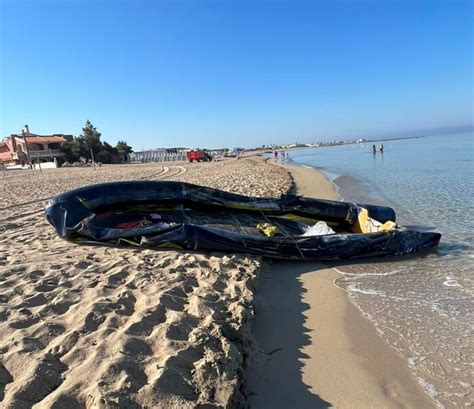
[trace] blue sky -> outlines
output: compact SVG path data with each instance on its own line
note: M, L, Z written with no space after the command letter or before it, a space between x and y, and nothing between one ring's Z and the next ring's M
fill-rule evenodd
M473 9L470 1L271 1L171 1L1 0L0 136L18 132L27 122L31 131L42 134L53 132L79 134L86 120L91 120L109 143L125 138L135 149L163 146L251 146L298 141L307 142L346 137L374 137L420 129L473 124Z

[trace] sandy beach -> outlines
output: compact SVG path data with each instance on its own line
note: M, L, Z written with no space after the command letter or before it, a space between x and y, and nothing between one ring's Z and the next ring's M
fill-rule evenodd
M178 163L108 166L97 168L69 168L40 172L24 171L9 172L1 177L0 302L0 402L2 407L28 408L195 407L287 407L310 408L325 407L352 408L433 407L402 361L378 335L372 326L333 283L338 272L321 263L273 261L242 255L205 254L75 245L59 239L44 218L44 206L48 198L63 191L88 184L117 180L180 180L253 196L276 197L297 187L297 192L308 196L337 199L333 186L318 172L301 168L284 168L255 157L211 163Z
M249 366L247 383L251 408L286 408L290 407L307 408L431 408L435 406L410 372L406 363L378 335L375 328L347 298L345 292L333 285L339 274L325 263L315 262L291 262L268 260L263 265L259 290L255 298L255 314L254 335L258 348ZM293 167L287 167L295 181L297 193L306 196L335 200L339 199L334 185L325 178L323 174L312 169Z
M261 260L240 255L212 255L75 245L59 239L44 218L44 206L48 198L63 191L88 184L116 180L182 180L256 196L277 196L291 188L291 179L283 169L260 161L250 160L192 164L185 163L115 166L96 168L68 168L38 172L22 171L10 172L1 177L0 302L0 405L7 408L162 407L190 408L205 405L220 407L240 407L246 404L241 392L244 358L251 343L250 331L253 314L253 301Z

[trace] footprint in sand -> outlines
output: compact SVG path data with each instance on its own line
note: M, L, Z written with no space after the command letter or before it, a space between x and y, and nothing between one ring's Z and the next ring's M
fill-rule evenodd
M48 403L46 407L53 409L65 409L63 408L72 409L84 409L84 404L82 403L73 396L70 396L65 394L61 394L59 395L54 397L54 399L49 402Z
M50 315L60 315L64 314L69 310L70 306L74 304L72 301L61 301L50 304L47 309L53 313Z
M87 288L94 288L98 285L100 281L98 280L94 280L96 281L93 281L87 285Z
M61 264L52 264L51 267L52 270L56 270L60 271L63 267Z
M49 292L57 288L58 282L58 280L56 279L47 279L49 280L45 280L40 284L35 287L34 288L35 291L42 292Z
M190 333L196 327L198 323L198 319L192 317L188 315L185 319L182 319L174 323L170 324L166 330L166 334L167 338L176 341L187 341Z
M114 309L117 314L129 316L133 314L136 300L131 291L126 291L118 295L118 300L114 303L109 304L112 309Z
M46 354L43 360L39 362L25 382L14 390L7 402L5 407L20 408L30 408L35 404L40 402L48 395L60 386L64 380L63 374L67 371L68 367L54 354Z
M98 312L92 311L86 316L85 321L84 328L87 332L91 332L96 331L101 324L105 321L106 317Z
M142 319L138 322L132 324L125 332L132 335L142 335L149 336L153 330L154 327L166 321L166 317L165 308L161 305L157 305L154 309L150 309L146 311Z
M4 396L5 386L10 383L13 382L13 377L3 364L0 361L0 402L2 402L4 398Z
M157 264L157 267L162 269L167 267L172 263L172 259L170 258L166 258Z
M39 270L33 270L33 271L29 273L29 278L31 282L35 282L36 281L40 278L44 276L45 274L43 271Z
M56 324L47 324L42 326L35 331L30 336L22 338L21 342L22 346L20 350L22 352L28 352L37 351L46 348L51 341L63 333L64 333L65 329L63 326Z
M28 298L26 298L20 306L25 307L36 307L47 303L48 301L44 294L40 293L32 296Z
M146 341L140 338L130 337L126 339L126 340L122 348L122 353L126 355L132 356L134 360L139 360L144 357L153 355L153 351Z
M197 280L194 276L189 276L182 282L183 288L183 290L188 294L194 291L194 289L199 287L199 284Z
M10 275L14 274L17 275L26 271L28 269L24 266L17 266L19 267L14 267L12 268L10 273L8 273ZM8 274L6 272L5 275Z
M100 407L107 407L114 408L118 407L131 408L141 408L131 397L141 389L148 384L148 378L143 368L142 361L147 357L153 355L153 351L146 342L138 338L128 338L120 349L121 357L110 365L103 374L98 385L99 396L97 400L101 402Z
M87 269L90 265L91 267L91 263L87 261L83 260L74 265L75 268L80 269Z
M10 314L10 311L4 308L0 307L0 322L5 321L7 320Z
M190 347L178 352L178 354L167 359L164 365L160 370L157 378L152 387L155 393L171 394L180 396L188 400L192 400L196 399L197 395L193 385L193 380L192 371L194 368L194 363L200 360L203 356L203 352L200 348Z
M118 271L111 274L108 279L107 286L107 287L112 288L117 288L119 285L124 283L124 279L128 276L128 269L125 267L120 267L118 268L112 269L112 271L118 270Z
M73 287L73 283L72 282L65 279L63 279L59 281L58 284L59 287L71 288Z
M63 337L61 337L60 342L61 346L62 344L63 352L64 354L70 351L75 345L79 339L81 335L79 331L74 331L67 334Z
M168 309L176 311L183 311L185 306L187 302L187 295L180 287L176 287L162 293L160 297L160 302Z
M39 322L40 318L39 314L33 314L27 309L18 310L17 319L16 317L11 320L8 325L14 329L21 329L29 327Z
M40 350L44 348L44 346L37 338L29 337L25 337L21 339L20 344L21 345L19 351L23 353L36 351Z

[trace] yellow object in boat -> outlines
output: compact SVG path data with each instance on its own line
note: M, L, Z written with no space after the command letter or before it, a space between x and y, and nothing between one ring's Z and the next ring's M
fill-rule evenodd
M382 230L385 231L390 231L396 228L396 223L392 221L386 221L381 227Z
M266 236L268 237L272 237L278 232L278 228L275 226L269 223L260 223L256 225L256 228L260 231Z
M357 219L353 225L352 224L351 230L355 233L368 233L368 213L367 209L363 208L360 208L358 214Z
M374 219L369 217L367 209L360 207L358 215L356 222L352 225L351 230L355 233L371 233L383 231L392 231L396 226L396 222L388 221L383 224Z

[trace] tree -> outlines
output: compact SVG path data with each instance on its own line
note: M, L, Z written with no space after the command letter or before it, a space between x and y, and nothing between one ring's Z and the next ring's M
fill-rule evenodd
M96 155L100 152L102 148L102 144L100 140L101 133L97 131L96 127L93 126L91 122L87 120L84 128L82 128L83 134L78 137L83 139L84 143L84 147L87 152L86 157L91 158L90 150Z
M95 156L95 160L96 162L105 163L116 163L118 162L118 158L109 152L105 150L100 150Z
M102 150L97 154L97 161L104 163L119 163L120 161L119 155L117 153L117 149L115 148L111 145L104 141L102 146Z
M132 146L131 148L125 141L118 141L115 148L118 155L122 161L126 161L129 154L133 152Z
M76 137L72 146L72 153L77 157L76 161L79 160L80 156L85 158L90 157L90 150L88 150L86 146L84 137Z
M82 134L75 138L73 142L66 141L62 143L60 148L64 153L67 161L72 162L78 161L82 157L91 159L91 149L94 155L94 159L98 162L107 163L119 163L124 160L126 160L127 155L134 150L124 141L119 141L115 147L107 143L100 140L101 135L88 119L82 131Z
M69 162L74 162L78 160L79 158L74 151L74 142L73 142L66 141L61 144L60 149L65 155L65 159Z

